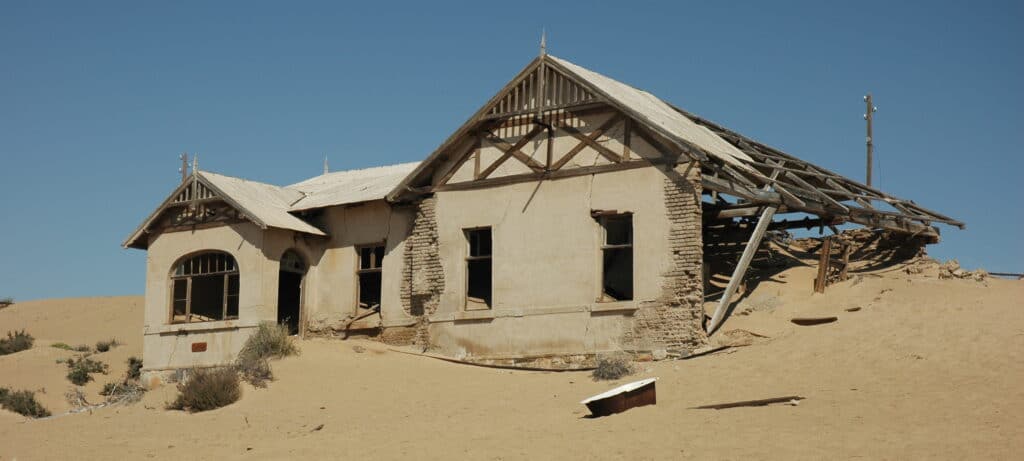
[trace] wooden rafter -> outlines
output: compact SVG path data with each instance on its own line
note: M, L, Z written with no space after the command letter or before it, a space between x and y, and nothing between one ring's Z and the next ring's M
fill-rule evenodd
M536 172L543 172L544 166L519 150L545 129L538 125L513 145L509 144L489 131L484 132L483 136L504 152L501 156L479 174L478 179L485 179L498 168L507 160L512 157L522 162Z
M552 165L551 170L559 170L566 164L576 155L586 147L590 147L596 150L600 154L614 163L622 162L622 158L608 148L597 142L598 138L617 124L622 118L621 114L616 114L600 125L588 135L585 135L577 129L567 125L556 125L556 128L565 131L575 138L580 142Z

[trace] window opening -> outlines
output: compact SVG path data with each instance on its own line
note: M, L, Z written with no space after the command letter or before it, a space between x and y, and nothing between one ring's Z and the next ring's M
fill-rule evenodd
M465 231L469 248L468 255L466 259L467 269L467 306L480 305L479 307L492 307L492 235L491 228L469 229Z

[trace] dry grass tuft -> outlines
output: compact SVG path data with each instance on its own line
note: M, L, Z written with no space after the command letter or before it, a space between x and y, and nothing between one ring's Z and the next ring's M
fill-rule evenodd
M34 338L23 330L16 332L7 332L7 338L0 338L0 355L5 355L29 349L33 346Z
M95 346L95 350L99 353L107 352L114 347L121 345L116 339L109 339L111 340L97 342Z
M597 362L597 366L592 373L593 380L616 380L634 373L635 369L631 358L628 354L622 353L620 354L612 354L598 357Z
M298 354L298 350L288 333L287 326L264 322L259 327L257 331L247 340L235 362L235 367L244 380L257 387L265 387L267 382L274 378L269 364L269 358L278 358Z
M143 366L143 362L140 358L132 356L128 358L127 362L128 364L128 369L126 379L131 380L136 380L140 379L141 374L141 370Z
M222 368L193 369L189 371L186 381L178 385L179 394L175 401L169 404L167 408L192 412L207 411L225 406L237 401L241 395L241 389L239 375L234 368L225 367Z

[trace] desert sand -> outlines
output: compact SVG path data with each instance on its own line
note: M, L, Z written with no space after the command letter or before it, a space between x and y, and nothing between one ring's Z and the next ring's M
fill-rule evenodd
M833 285L823 294L811 294L812 267L792 267L756 285L713 339L720 344L746 345L699 358L640 363L638 374L613 382L594 382L587 372L527 372L469 366L395 352L374 340L299 340L301 355L273 362L276 379L265 389L245 388L241 401L214 411L190 414L162 408L175 395L172 385L151 391L140 403L72 414L62 396L71 386L56 359L73 355L47 346L53 342L92 344L113 337L126 344L97 357L111 364L111 372L85 388L91 402L102 385L124 372L126 357L141 354L141 297L46 300L19 303L0 311L0 334L22 327L38 339L34 349L0 357L0 386L29 389L57 416L34 421L0 409L0 459L691 459L1020 459L1024 447L1024 281L939 279L931 272L910 275L896 267ZM594 420L578 401L619 384L657 376L657 404ZM692 409L699 405L784 396L806 397L798 404L719 410ZM837 323L798 327L788 320L803 316L838 316Z

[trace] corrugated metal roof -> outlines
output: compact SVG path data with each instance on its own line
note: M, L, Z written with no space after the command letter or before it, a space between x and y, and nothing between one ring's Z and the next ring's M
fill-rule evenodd
M707 128L694 122L657 97L645 91L633 87L560 58L548 55L548 58L605 94L609 98L621 105L633 110L643 121L660 127L680 140L694 144L710 154L735 166L746 168L744 161L753 161L749 156Z
M325 233L288 212L288 208L297 201L303 198L303 192L272 185L204 171L198 173L200 178L205 180L227 200L235 202L241 210L252 218L265 226L298 231L315 235L326 235Z
M400 164L328 173L288 186L287 189L301 192L306 196L290 206L289 211L298 211L324 207L342 205L382 199L418 166L420 161Z

